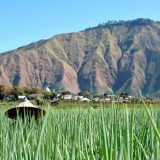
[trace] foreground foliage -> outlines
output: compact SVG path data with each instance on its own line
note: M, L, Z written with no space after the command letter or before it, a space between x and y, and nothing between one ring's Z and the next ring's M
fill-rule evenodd
M160 110L151 108L148 110L147 108L139 109L132 109L122 108L112 105L112 108L108 109L103 109L103 107L96 109L81 109L83 108L75 109L57 109L47 112L47 115L44 117L37 123L32 119L29 124L27 118L23 122L20 119L16 122L11 121L5 117L3 112L1 112L0 119L0 159L6 160L11 159L24 159L28 160L39 159L52 159L50 160L66 159L70 160L79 159L81 160L86 159L100 160L122 159L128 160L137 159L160 159L160 151L159 147L160 138L159 134L160 126Z

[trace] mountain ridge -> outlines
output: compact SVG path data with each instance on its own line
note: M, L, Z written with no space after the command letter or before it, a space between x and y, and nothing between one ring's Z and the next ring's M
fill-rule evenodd
M127 92L133 95L137 95L140 90L146 95L160 96L160 85L159 81L160 75L158 68L160 63L160 23L147 19L136 19L138 20L128 21L112 22L78 32L57 35L47 40L41 40L19 48L12 51L3 53L0 57L0 83L10 85L15 85L32 87L39 86L43 87L47 86L51 88L59 89L63 88L72 92L77 93L81 91L88 91L93 90L94 94L102 94L106 92L113 92L118 93L123 92Z

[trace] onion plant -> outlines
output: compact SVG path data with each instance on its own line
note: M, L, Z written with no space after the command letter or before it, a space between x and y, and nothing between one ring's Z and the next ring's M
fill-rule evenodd
M23 121L19 118L15 121L8 119L4 114L2 110L0 113L0 159L5 160L11 159L38 160L60 160L91 160L126 160L160 159L160 132L159 134L160 126L160 109L146 106L145 103L143 108L128 108L126 104L122 108L118 105L113 104L110 109L105 109L102 104L98 109L86 109L81 108L71 109L53 109L48 111L46 115L37 122L33 119L28 121L27 117Z

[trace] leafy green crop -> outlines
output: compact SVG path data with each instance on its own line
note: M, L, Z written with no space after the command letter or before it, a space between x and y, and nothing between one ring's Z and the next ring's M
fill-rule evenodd
M41 118L38 123L32 119L29 124L27 117L24 122L20 119L14 122L5 117L3 112L0 113L0 159L5 160L9 159L14 160L20 159L31 160L35 159L39 160L57 160L61 159L68 160L82 160L86 159L99 160L117 160L152 159L160 159L160 153L159 144L160 140L159 136L160 124L160 109L154 107L150 108L146 106L143 108L129 108L125 107L121 108L117 105L112 105L110 109L106 109L101 106L97 109L75 108L77 109L56 109L48 110L46 116Z

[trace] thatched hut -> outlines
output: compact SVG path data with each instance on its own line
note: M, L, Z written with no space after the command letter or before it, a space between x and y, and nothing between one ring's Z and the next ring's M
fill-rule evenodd
M24 117L34 117L36 121L37 120L38 120L40 116L45 115L45 110L42 109L36 106L29 102L27 98L25 97L22 102L17 105L17 106L12 108L8 110L7 110L5 114L10 118L13 119L17 119L18 116L24 119Z

